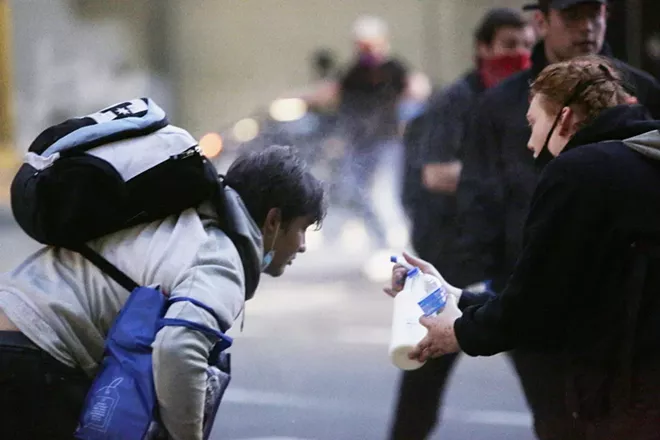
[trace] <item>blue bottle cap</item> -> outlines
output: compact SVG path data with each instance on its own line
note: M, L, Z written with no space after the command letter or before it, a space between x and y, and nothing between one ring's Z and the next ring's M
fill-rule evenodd
M398 262L398 258L396 256L392 256L391 255L390 260L392 263L396 263Z
M407 272L407 277L412 277L420 273L420 269L417 267L415 267L411 269Z

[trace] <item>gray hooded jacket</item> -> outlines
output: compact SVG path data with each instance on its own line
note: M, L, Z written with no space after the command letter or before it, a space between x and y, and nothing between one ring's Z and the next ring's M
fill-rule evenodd
M185 319L224 331L231 326L244 307L245 297L245 276L240 256L233 243L218 226L218 218L211 204L205 204L196 209L189 209L178 215L116 233L91 242L90 246L142 286L158 286L171 297L182 296L192 297L211 307L222 320L222 329L209 313L187 302L174 303L165 317ZM116 283L79 254L61 248L45 247L31 256L15 270L0 277L0 308L25 335L54 358L71 367L81 368L90 376L94 375L102 358L105 338L113 322L129 295L128 291ZM201 440L207 361L213 343L204 334L181 327L166 327L159 331L153 346L154 380L163 423L172 437L177 440ZM237 193L226 187L227 208L239 222L237 229L251 237L252 254L260 259L263 252L261 232L250 216Z
M640 135L629 138L623 141L628 147L654 160L660 160L660 130L654 130Z

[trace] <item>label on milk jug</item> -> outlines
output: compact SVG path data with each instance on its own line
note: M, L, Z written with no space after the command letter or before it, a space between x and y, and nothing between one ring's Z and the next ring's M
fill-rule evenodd
M444 307L446 303L446 294L442 288L438 288L431 293L422 300L418 302L418 304L422 310L425 316L429 316L437 313L441 311Z

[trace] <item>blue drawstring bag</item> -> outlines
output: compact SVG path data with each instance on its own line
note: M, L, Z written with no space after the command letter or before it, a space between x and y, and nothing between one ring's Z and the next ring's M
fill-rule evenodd
M157 289L137 286L114 267L114 271L108 267L109 262L101 262L105 272L120 272L108 274L114 278L119 277L125 287L132 286L131 294L112 326L106 340L104 358L85 400L75 438L81 440L166 440L167 434L158 417L158 405L153 378L152 357L152 344L158 331L164 326L181 326L204 333L217 341L211 353L207 375L207 391L204 420L204 439L208 438L219 405L230 378L229 355L223 352L232 345L232 339L217 330L186 320L164 318L167 308L175 302L186 301L204 309L219 321L215 312L209 307L193 298L183 297L168 298ZM97 264L102 257L96 253L93 263Z

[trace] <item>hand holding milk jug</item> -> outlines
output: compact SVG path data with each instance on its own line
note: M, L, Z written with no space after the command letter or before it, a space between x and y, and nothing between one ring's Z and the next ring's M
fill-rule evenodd
M421 367L425 363L409 358L409 355L417 345L427 334L426 328L418 321L422 315L433 316L442 311L446 303L448 294L460 295L460 290L446 283L438 273L424 266L425 272L435 272L435 274L427 273L422 273L419 267L415 267L400 258L392 257L391 261L399 264L407 270L402 290L397 293L390 289L385 289L394 299L392 330L389 352L393 364L404 370L413 370ZM426 263L420 260L419 263Z

